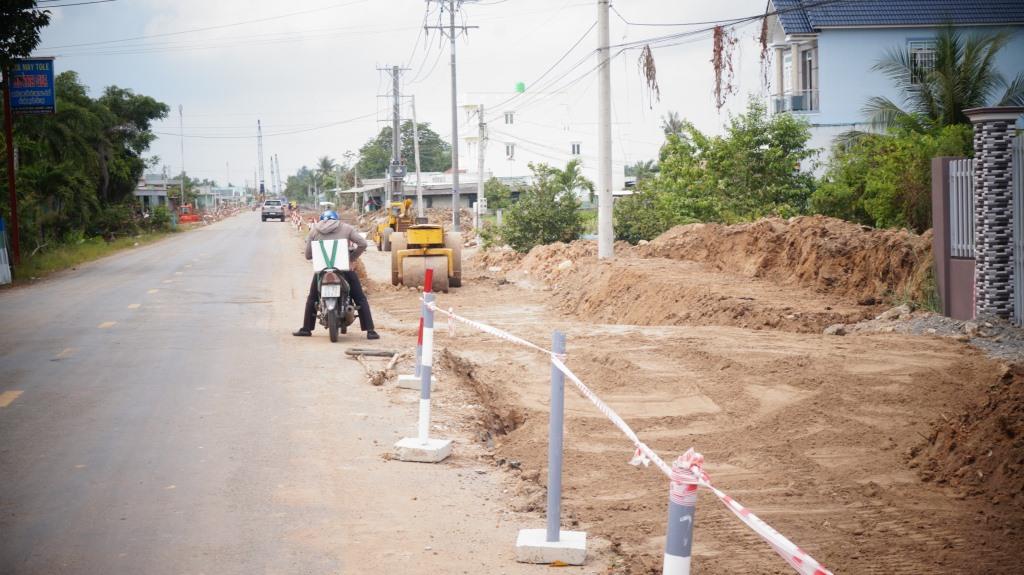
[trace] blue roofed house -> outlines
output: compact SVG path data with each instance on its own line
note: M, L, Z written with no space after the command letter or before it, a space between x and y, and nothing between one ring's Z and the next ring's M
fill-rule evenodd
M803 116L812 126L811 146L828 151L835 136L852 129L869 130L863 108L870 97L883 95L900 104L904 99L888 77L872 68L888 51L910 49L913 66L924 68L934 65L934 38L939 30L949 25L964 33L1008 31L1012 37L997 57L996 66L1008 81L1024 70L1024 0L770 0L776 15L769 18L769 48L772 52L773 69L769 110L773 113L789 112Z

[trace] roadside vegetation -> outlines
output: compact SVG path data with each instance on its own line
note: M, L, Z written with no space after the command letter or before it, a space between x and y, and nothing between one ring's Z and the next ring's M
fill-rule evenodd
M133 192L145 169L158 160L143 157L155 137L151 128L153 122L167 116L168 106L150 97L116 86L108 86L96 97L89 96L89 89L74 71L66 71L55 77L56 113L52 115L15 116L13 129L19 167L16 174L21 251L26 262L14 271L19 279L35 273L32 266L48 270L53 264L47 262L72 261L93 257L96 244L149 232L165 232L171 220L167 211L155 212L144 218L133 201ZM32 10L35 2L16 2L2 11L2 35L10 40L0 44L0 64L29 55L39 41L39 30L49 23L48 11ZM0 177L6 198L6 163L0 163ZM4 201L0 213L6 220L10 218L9 207ZM0 134L0 149L6 149L7 143Z

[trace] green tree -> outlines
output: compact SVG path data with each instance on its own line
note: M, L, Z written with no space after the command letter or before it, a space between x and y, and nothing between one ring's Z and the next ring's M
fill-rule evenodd
M625 166L625 176L630 177L635 177L637 185L646 180L654 176L659 170L655 160L642 160L634 163L633 165Z
M154 137L151 128L152 122L167 115L168 107L148 97L115 87L108 87L99 99L88 97L87 89L72 70L55 77L57 112L52 115L15 118L15 135L19 153L18 185L21 239L30 252L55 246L65 239L79 237L84 234L116 235L134 227L132 210L127 207L134 199L131 194L149 162L142 157ZM5 166L0 165L0 178L6 179Z
M806 147L810 134L806 122L788 114L768 115L763 104L751 101L746 112L730 119L723 136L707 136L685 121L681 136L671 135L661 151L658 176L651 180L652 190L666 195L657 204L671 212L664 221L690 220L731 222L754 219L768 215L791 215L805 212L815 182L808 169L817 152Z
M40 41L40 30L49 24L50 11L37 9L38 2L34 0L4 0L0 5L0 70L7 70L16 59L28 57Z
M510 187L493 176L485 182L484 191L488 209L504 209L510 206L512 202L512 191Z
M535 246L557 242L568 242L578 239L583 229L582 217L579 211L580 203L574 191L566 188L565 183L567 170L560 170L544 164L529 164L533 177L533 183L522 191L518 202L512 205L508 212L500 232L504 241L517 251L526 253Z
M663 205L664 196L642 185L631 195L615 199L613 207L614 226L616 239L635 244L642 240L650 240L659 235L674 225L687 222L676 216Z
M931 227L931 158L938 156L958 156L971 147L972 129L967 125L950 125L923 133L909 128L897 128L886 134L866 134L850 142L840 142L835 148L826 172L812 198L812 207L816 212L876 227L907 227L920 233Z
M592 181L582 175L582 162L578 159L573 159L567 163L565 168L560 170L553 168L554 181L561 191L575 195L579 191L584 191L588 192L590 201L594 201L595 186Z
M358 165L360 178L377 178L385 176L392 157L392 128L386 125L376 137L370 140L360 148ZM421 170L425 172L442 172L451 168L451 146L430 128L430 123L418 123ZM410 170L414 169L413 127L411 121L405 121L401 126L402 144L402 156Z
M663 131L666 136L673 135L679 135L682 133L686 123L682 120L677 112L669 111L667 115L662 117L662 127Z
M872 69L885 73L902 93L902 106L885 97L872 97L864 108L872 123L889 127L913 125L920 132L930 128L970 123L962 110L991 105L1024 105L1024 72L1020 73L1009 83L996 67L996 56L1012 38L1008 32L962 34L951 27L946 27L935 36L935 67L928 69L920 66L910 49L902 47L890 50Z

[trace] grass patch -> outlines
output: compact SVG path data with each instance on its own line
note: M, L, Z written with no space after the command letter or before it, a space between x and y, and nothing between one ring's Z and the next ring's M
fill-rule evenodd
M16 283L41 278L58 271L69 269L81 264L98 259L122 250L151 243L175 232L148 232L139 235L120 238L109 242L99 237L85 239L78 242L60 245L32 256L23 256L21 265L15 268L14 278Z

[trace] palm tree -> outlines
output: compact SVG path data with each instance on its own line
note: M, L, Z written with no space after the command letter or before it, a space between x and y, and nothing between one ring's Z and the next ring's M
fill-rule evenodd
M890 77L903 94L902 106L885 97L871 97L863 109L874 125L888 127L903 124L923 129L928 125L937 127L970 123L963 110L991 105L1024 105L1024 72L1020 73L1009 84L994 64L997 53L1006 46L1010 37L1006 32L964 35L947 26L935 38L934 68L921 69L909 48L891 50L872 68Z
M595 187L592 181L582 175L582 162L578 159L573 159L567 163L565 169L561 170L555 169L555 182L560 190L569 193L575 193L576 190L586 190L590 193L591 201L593 201Z
M682 132L684 125L684 121L680 118L678 113L670 110L667 115L662 117L662 128L666 136L671 135L677 135Z
M630 174L636 178L636 183L638 184L643 180L653 177L658 171L658 166L656 165L654 160L639 160L633 165L628 167Z

